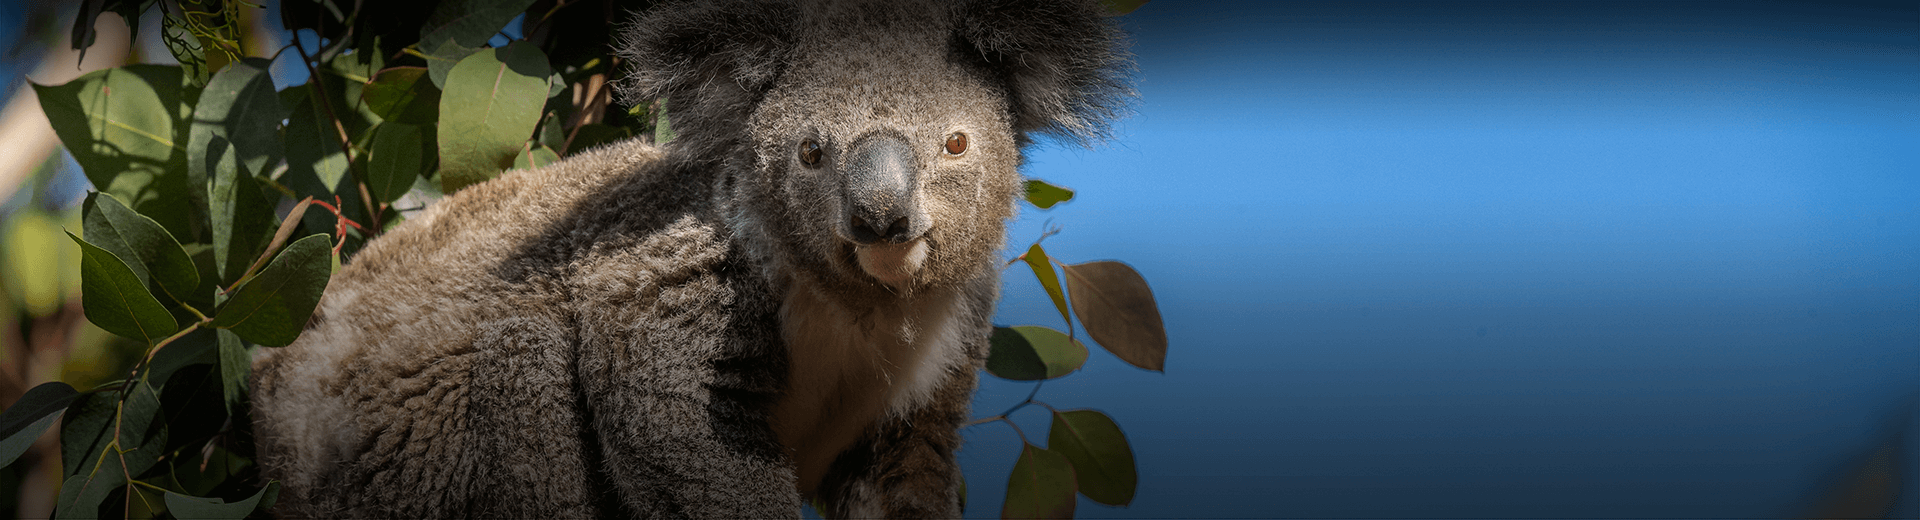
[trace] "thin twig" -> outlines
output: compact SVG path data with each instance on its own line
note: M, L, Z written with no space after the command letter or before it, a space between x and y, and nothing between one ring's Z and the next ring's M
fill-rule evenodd
M375 227L379 227L379 213L370 198L366 196L365 175L355 166L352 140L331 102L323 83L323 78L306 52L296 39L296 50L300 53L303 63L310 72L310 80L314 85L312 96L320 100L320 105L326 113L340 140L340 146L347 164L347 168L362 194L362 201L366 208Z

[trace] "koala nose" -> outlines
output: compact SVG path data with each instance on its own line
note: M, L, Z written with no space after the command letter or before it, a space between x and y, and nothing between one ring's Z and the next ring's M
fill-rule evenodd
M903 243L919 237L929 226L929 220L920 207L917 194L916 161L911 149L903 138L883 134L869 136L856 141L851 148L845 176L847 211L846 234L859 244L868 245L882 242Z

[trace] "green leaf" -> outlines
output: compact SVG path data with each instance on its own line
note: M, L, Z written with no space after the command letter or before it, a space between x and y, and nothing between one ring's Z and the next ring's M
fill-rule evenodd
M480 51L460 61L449 74L442 98L438 134L442 187L448 193L491 178L512 165L514 156L532 135L539 121L550 72L546 56L536 47L523 41L516 41L505 47Z
M182 67L185 74L195 85L203 85L208 82L210 69L218 66L210 67L209 58L205 51L207 44L198 38L175 16L162 15L161 19L162 27L161 37L169 52Z
M655 114L654 127L654 143L657 145L665 145L677 137L677 134L671 127L665 100L664 99L659 102L659 108Z
M1102 0L1102 4L1107 10L1107 16L1122 16L1130 13L1147 3L1150 0Z
M217 328L230 329L241 338L261 345L278 347L288 345L299 336L324 291L330 272L331 241L327 234L314 234L298 240L285 247L268 265L237 289L215 315L212 325Z
M261 503L270 496L277 495L279 485L278 481L270 481L267 485L245 500L229 503L217 498L206 498L186 496L169 491L164 495L168 511L176 518L183 520L218 519L242 519L261 508Z
M61 86L34 86L42 107L57 135L97 189L111 193L129 206L157 220L176 236L192 236L194 215L198 215L186 176L187 117L200 92L184 86L179 66L133 65L89 73Z
M372 81L363 88L362 97L369 109L387 122L417 125L429 125L437 122L441 91L435 85L426 67L394 67L378 71Z
M286 152L288 169L281 182L302 195L331 200L332 195L346 178L349 166L338 131L312 96L307 96L296 104L290 112L286 129Z
M428 159L423 153L422 126L390 122L375 127L372 145L369 150L368 175L368 189L373 198L384 203L391 203L405 195L411 188L414 182L427 167Z
M1042 210L1049 209L1056 204L1071 200L1075 194L1072 190L1039 180L1029 180L1024 182L1025 190L1025 200Z
M1151 291L1145 280L1131 267L1117 261L1097 261L1063 266L1075 313L1093 340L1124 361L1137 367L1162 372L1168 343L1162 319Z
M146 375L148 381L158 383L164 386L178 370L191 365L213 363L218 362L217 337L215 329L200 328L175 340L156 353Z
M111 187L117 177L137 172L150 179L164 173L168 161L183 143L177 142L174 109L182 101L180 68L151 65L131 65L89 73L59 86L33 85L43 110L56 133L96 187ZM116 192L123 198L138 201L128 193Z
M1093 410L1054 411L1048 442L1049 449L1063 454L1074 466L1078 491L1096 502L1116 506L1126 506L1134 496L1137 484L1137 475L1134 456L1123 432L1113 420L1103 413Z
M468 57L480 51L485 50L485 46L467 47L450 41L433 48L422 47L428 71L428 78L437 89L444 89L449 74L458 63ZM436 106L436 115L438 110Z
M1067 326L1071 328L1072 322L1068 313L1068 305L1064 295L1058 278L1047 255L1042 247L1036 242L1024 256L1025 261L1030 267L1045 291L1049 296L1062 316Z
M231 64L210 79L194 110L192 124L189 131L188 160L190 180L194 186L204 186L218 163L220 150L210 147L215 137L222 138L232 146L237 155L236 169L223 173L243 175L263 175L267 167L277 161L283 150L278 130L281 121L287 117L287 109L281 102L267 70L271 62L262 58L248 58Z
M56 381L41 384L29 390L0 414L0 445L0 466L10 465L29 448L49 428L59 419L69 406L82 396L69 385Z
M244 400L247 390L247 382L250 371L250 357L246 347L242 344L240 338L229 329L216 329L219 358L219 365L222 381L223 394L229 415L235 414L235 406Z
M87 318L102 329L122 336L139 340L150 345L177 331L179 326L173 318L127 265L114 254L91 244L68 232L68 236L82 248L82 305Z
M136 384L122 404L119 392L101 392L89 395L67 414L71 418L62 428L62 451L68 477L63 484L57 503L56 518L93 518L101 501L116 488L126 485L126 475L139 475L155 465L165 450L166 427L154 423L162 407L152 387L143 381Z
M160 417L161 403L153 386L146 381L141 381L136 383L121 405L120 418L116 433L118 444L123 450L131 450L153 444L158 437L149 431L154 426L154 420ZM137 475L153 465L156 460L133 460L132 453L128 454L127 467L130 473Z
M90 468L97 460L89 455L96 455L107 448L113 437L110 433L119 395L118 391L103 391L83 395L66 411L61 430L61 450L64 476L72 476Z
M515 155L513 169L530 169L542 167L553 164L559 161L558 155L552 150L544 145L529 143L530 148Z
M1000 327L996 326L990 337L990 351L986 366L989 373L1001 378L1026 381L1057 378L1066 375L1079 368L1089 355L1084 345L1060 332L1046 327L1034 326Z
M1075 468L1066 457L1056 452L1026 444L1010 475L1001 517L1005 519L1024 518L1073 519L1076 502Z
M223 279L236 278L245 267L253 248L257 247L262 228L272 226L271 203L266 201L251 178L262 174L285 153L279 130L280 122L290 116L267 72L270 62L259 58L248 58L227 66L210 80L195 110L189 139L188 172L192 186L205 188L193 192L197 201L208 206L216 273Z
M111 195L92 191L85 200L83 221L84 233L88 242L112 253L123 261L145 288L152 284L181 300L188 299L192 290L199 284L199 275L195 265L177 240L157 222L128 208Z
M515 17L524 12L533 4L534 0L448 0L439 3L422 28L418 48L425 50L435 49L448 42L471 48L484 47L490 39Z
M98 508L110 493L126 484L125 476L118 457L107 456L103 455L89 460L95 463L88 466L88 471L69 477L63 481L58 497L54 518L58 520L73 519L82 519L89 520L98 518Z
M613 142L623 140L632 136L626 128L599 123L580 125L574 132L571 141L563 152L567 155L572 155L591 148Z
M229 283L238 279L257 256L277 228L274 200L279 199L276 194L271 200L255 177L245 175L223 176L216 176L216 182L211 188L211 195L214 200L212 215L214 226L212 247L218 276L222 282Z

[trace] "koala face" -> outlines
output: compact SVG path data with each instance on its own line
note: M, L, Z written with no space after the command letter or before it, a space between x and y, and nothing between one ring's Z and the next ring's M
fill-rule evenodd
M678 137L671 146L671 156L722 170L728 220L766 262L783 273L853 298L908 295L998 273L996 254L1018 193L1021 149L1035 132L1082 143L1100 139L1131 95L1125 41L1095 0L692 0L652 12L624 30L619 54L629 63L618 88L627 103L666 102Z
M770 212L761 219L795 264L821 281L865 281L879 289L905 294L921 288L960 283L993 263L1018 192L1020 154L1003 91L980 69L954 57L946 42L930 39L942 33L913 26L939 21L903 19L863 32L819 35L799 43L807 58L791 64L748 117L756 171L746 182L755 206ZM815 23L828 28L846 21L825 19Z

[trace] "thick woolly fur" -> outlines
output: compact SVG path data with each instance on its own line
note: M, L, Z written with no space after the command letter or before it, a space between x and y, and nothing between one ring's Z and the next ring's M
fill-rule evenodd
M512 172L449 197L369 244L332 281L309 330L290 347L264 350L254 362L255 429L265 475L285 483L276 513L286 517L796 517L803 499L817 498L828 517L951 517L959 515L958 435L985 355L1008 219L1019 194L1022 150L1036 131L1078 142L1099 139L1130 93L1124 41L1095 3L982 0L970 2L696 2L662 6L639 17L624 33L621 54L630 65L622 90L629 102L663 98L680 138L663 148L635 140L592 150L543 169ZM875 244L849 235L861 142L896 141L912 219L906 233ZM949 154L945 143L956 132L968 137L964 153ZM807 146L818 146L817 161L802 160Z

